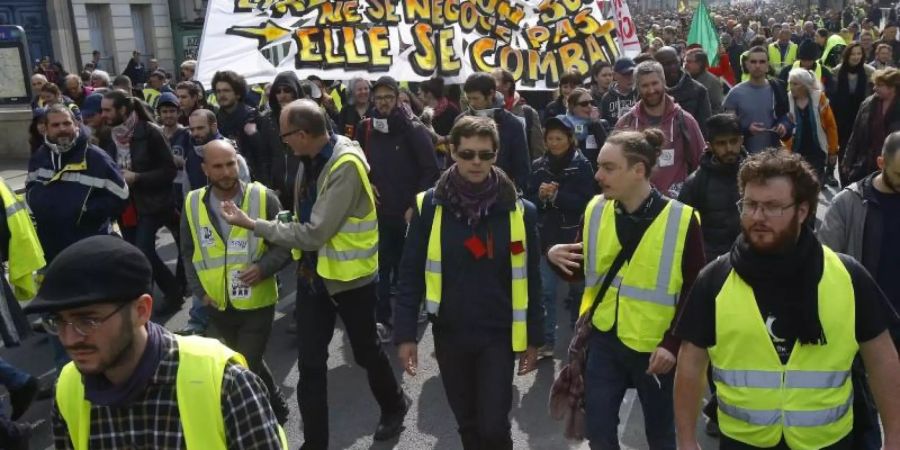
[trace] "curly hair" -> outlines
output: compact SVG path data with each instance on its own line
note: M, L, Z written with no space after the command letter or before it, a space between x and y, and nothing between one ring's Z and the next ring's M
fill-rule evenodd
M746 185L750 183L764 183L771 179L779 177L785 177L789 179L792 185L792 194L794 203L798 205L805 202L809 208L808 220L815 217L821 185L815 170L801 155L777 148L770 148L751 156L741 165L738 175L739 192L744 195Z
M233 71L227 70L225 71L220 71L216 72L212 80L213 91L215 91L215 86L221 82L225 82L229 84L237 97L242 102L246 96L248 88L245 78Z

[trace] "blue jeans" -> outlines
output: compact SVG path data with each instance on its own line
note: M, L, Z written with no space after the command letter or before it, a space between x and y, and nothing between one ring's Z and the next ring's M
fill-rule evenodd
M29 380L30 376L28 373L23 371L8 363L2 358L0 358L0 385L4 386L9 390L14 390L20 388Z
M546 346L553 347L556 341L557 316L556 305L556 294L559 282L566 283L552 270L551 266L546 257L542 257L540 268L541 272L542 290L542 302L545 310L544 327L544 341ZM584 289L584 282L578 282L567 283L569 286L567 300L570 306L570 327L573 327L576 320L577 320L581 297Z
M192 296L192 303L189 312L189 319L187 323L188 328L191 328L199 330L206 330L209 324L210 316L209 307L204 304L202 299L196 296Z
M398 268L404 245L407 226L406 222L402 219L387 219L379 220L378 228L379 236L379 274L377 286L376 322L389 325L392 323L391 291L398 274Z
M659 385L655 378L646 374L650 354L637 352L627 347L613 334L593 330L588 342L585 375L585 429L592 450L619 450L618 429L620 407L626 390L630 387L636 388L644 414L645 433L650 450L676 450L673 403L673 391L674 371L664 375L658 375Z

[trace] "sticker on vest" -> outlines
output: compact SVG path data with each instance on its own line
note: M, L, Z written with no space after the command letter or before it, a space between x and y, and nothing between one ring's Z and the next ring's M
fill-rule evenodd
M585 144L585 148L588 149L596 149L598 148L598 144L594 135L589 135L586 137Z
M245 239L230 239L228 242L228 253L243 253L247 251L248 247L248 241Z
M235 270L230 272L230 299L248 299L251 297L252 287L244 283L240 278L240 271Z
M208 247L212 247L215 243L215 239L213 235L213 232L211 228L203 225L200 229L200 245L205 248Z
M372 118L372 125L375 130L384 133L389 133L389 127L387 119Z
M576 134L580 134L584 132L584 125L582 124L576 124L574 128Z
M669 148L667 149L663 149L659 157L658 164L660 168L673 166L675 162L675 152L674 148Z

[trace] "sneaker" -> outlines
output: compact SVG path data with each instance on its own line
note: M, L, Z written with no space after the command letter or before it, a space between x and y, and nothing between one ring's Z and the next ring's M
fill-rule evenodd
M548 344L543 346L538 349L538 359L553 358L555 354L554 349L554 344Z
M9 392L12 409L10 418L14 421L18 420L29 408L37 396L39 389L39 383L37 378L31 376L23 386L17 389L11 390Z
M379 341L383 344L388 344L392 342L392 328L388 325L380 323L376 323L376 329Z
M400 410L389 414L382 414L373 437L377 441L383 441L391 439L399 435L403 428L404 419L410 408L412 401L407 394L403 393L403 404Z

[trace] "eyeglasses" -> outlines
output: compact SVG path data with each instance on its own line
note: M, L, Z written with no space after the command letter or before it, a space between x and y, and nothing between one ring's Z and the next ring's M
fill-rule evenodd
M131 303L132 302L124 302L109 314L100 319L84 318L78 318L73 321L65 321L57 317L49 316L44 318L42 322L43 326L47 332L53 335L57 335L70 325L81 337L87 337L97 330L101 325Z
M781 217L787 209L794 207L797 203L793 203L785 206L766 204L741 199L736 202L737 209L742 216L751 216L761 209L764 217L769 218Z
M593 101L589 100L583 100L585 101L576 102L576 105L582 107L586 107L591 105Z
M457 156L463 160L469 161L473 160L476 156L483 161L490 161L494 159L497 153L496 151L479 152L472 150L465 149L457 151Z
M375 102L388 102L393 101L398 97L394 95L383 95L381 96L374 96L373 98Z
M281 134L280 137L282 140L288 137L301 131L303 131L300 129L297 129L287 132Z

